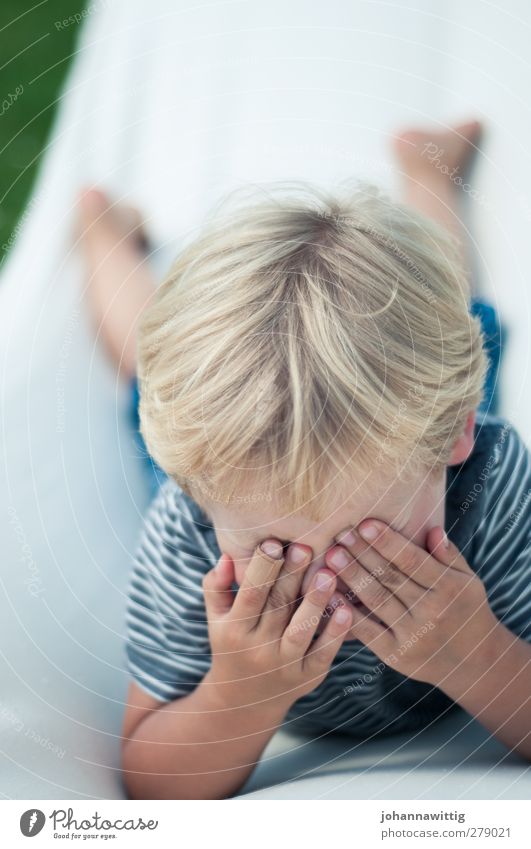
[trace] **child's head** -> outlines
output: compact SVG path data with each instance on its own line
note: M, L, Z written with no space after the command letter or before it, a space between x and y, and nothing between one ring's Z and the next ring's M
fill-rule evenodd
M441 519L446 465L463 461L473 446L473 412L481 398L486 367L479 322L468 313L468 285L449 237L429 221L367 188L358 188L338 198L301 188L264 195L260 202L245 203L213 219L201 236L183 251L143 319L139 344L142 431L152 456L213 519L221 547L241 561L266 536L306 541L319 556L338 531L371 515L382 518L415 538Z

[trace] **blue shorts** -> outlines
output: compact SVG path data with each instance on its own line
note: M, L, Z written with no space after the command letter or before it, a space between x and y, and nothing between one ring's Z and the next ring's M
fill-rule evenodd
M168 477L165 473L155 462L148 452L140 430L139 407L139 401L140 399L137 378L133 378L131 382L131 422L133 429L137 446L142 462L147 484L149 488L150 496L154 497L160 487Z
M488 369L485 382L483 398L478 408L480 413L490 413L497 416L499 409L499 376L503 345L506 341L506 333L499 320L496 311L493 306L479 299L472 299L470 307L471 314L479 317L484 337L484 347L488 357Z
M471 314L479 317L484 335L484 346L488 356L489 366L485 382L483 398L478 408L479 413L483 414L488 412L495 415L498 411L498 382L502 351L502 346L505 342L505 334L494 308L489 304L479 299L472 299L470 307ZM167 476L149 455L140 431L140 424L138 411L139 399L138 385L135 378L131 385L131 418L140 454L143 459L143 463L151 495L155 495L162 483L166 480Z

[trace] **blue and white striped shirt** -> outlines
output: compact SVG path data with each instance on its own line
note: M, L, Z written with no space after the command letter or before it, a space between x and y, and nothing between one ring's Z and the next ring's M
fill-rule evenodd
M190 693L201 681L212 664L201 578L213 567L221 555L214 530L203 510L172 481L165 482L148 512L135 561L129 593L127 652L130 672L138 686L160 702L168 702ZM492 611L514 634L531 643L531 454L514 428L503 419L488 416L476 424L474 451L462 465L447 468L446 531L484 583ZM337 730L365 739L373 735L421 728L453 705L450 699L436 687L409 679L384 664L376 655L358 640L343 643L325 680L314 691L298 700L287 714L286 723L309 734Z

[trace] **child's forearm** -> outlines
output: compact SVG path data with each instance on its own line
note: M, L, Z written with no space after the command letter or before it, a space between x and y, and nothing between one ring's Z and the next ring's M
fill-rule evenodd
M125 783L131 798L217 799L230 796L237 792L251 774L265 747L283 720L290 705L263 705L240 707L228 705L219 699L215 686L208 683L208 675L204 682L190 694L153 711L136 727L133 734L123 743L123 767Z
M439 685L446 694L479 720L493 735L507 746L531 760L531 645L513 635L500 621L491 634L487 645L478 647L455 672Z

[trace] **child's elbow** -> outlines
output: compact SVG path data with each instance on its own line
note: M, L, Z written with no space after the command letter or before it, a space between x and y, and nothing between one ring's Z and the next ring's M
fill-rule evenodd
M122 779L128 798L134 800L160 799L177 800L218 799L225 798L221 796L204 794L204 787L200 790L193 781L187 780L186 774L182 777L175 773L169 774L166 766L158 765L156 760L157 752L150 746L144 742L129 738L122 741L121 761Z
M173 786L169 776L165 776L161 770L157 770L156 758L151 747L142 742L132 739L124 739L122 743L121 760L122 778L125 790L129 799L143 800L148 799L177 799L181 798L177 787Z
M134 740L128 739L122 740L121 755L121 761L122 779L128 798L133 799L142 799L149 798L146 792L145 782L146 776L140 767L137 747Z

